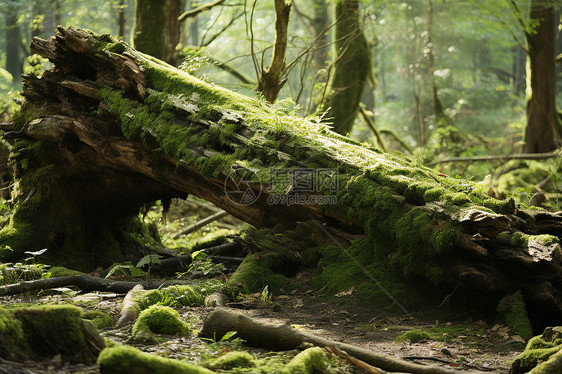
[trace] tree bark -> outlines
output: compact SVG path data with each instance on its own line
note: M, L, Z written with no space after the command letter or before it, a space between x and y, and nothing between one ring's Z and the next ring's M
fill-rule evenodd
M259 78L258 85L258 89L269 103L273 103L276 99L281 89L287 80L283 76L285 65L285 58L288 36L288 26L291 7L292 3L291 0L275 0L275 10L276 14L275 23L275 29L276 33L271 62L268 67Z
M19 27L17 23L18 15L15 10L10 10L5 18L6 26L5 30L6 34L6 70L13 76L14 80L17 80L23 72L23 63L20 52L21 44L22 44Z
M542 153L552 151L561 145L560 132L560 124L555 102L556 97L555 32L557 25L555 18L555 9L553 5L548 5L541 1L531 0L530 18L538 23L536 28L525 33L528 47L527 78L527 125L525 135L525 153Z
M183 9L184 0L164 0L160 1L146 0L136 0L135 19L135 24L133 28L133 46L140 51L165 61L172 65L176 65L177 54L176 47L179 41L180 35L180 25L178 19Z
M333 67L334 71L329 83L328 89L330 95L324 107L329 108L328 116L333 122L334 131L343 134L349 133L352 129L365 84L372 76L371 58L369 46L360 25L359 0L344 0L336 2L334 18L335 23L334 40L334 49L333 54L334 58Z
M523 210L510 199L500 201L490 198L479 184L446 176L409 160L385 154L328 130L321 121L295 117L260 102L197 79L109 37L70 27L48 40L33 39L32 50L55 63L41 78L26 77L23 92L25 101L7 137L18 138L12 158L16 169L16 205L9 221L0 232L0 261L22 259L24 252L46 248L52 262L81 263L83 268L104 266L128 257L137 260L146 254L145 248L159 244L135 214L145 202L192 194L205 199L251 225L281 231L298 227L320 248L353 246L347 255L360 255L372 263L379 263L443 295L453 289L454 299L494 312L499 299L521 289L531 318L538 326L562 321L562 255L559 238L562 234L562 213ZM366 273L368 264L360 264Z

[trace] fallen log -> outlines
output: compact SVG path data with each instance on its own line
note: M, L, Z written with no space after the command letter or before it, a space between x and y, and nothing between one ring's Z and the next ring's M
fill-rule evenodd
M85 275L77 275L75 276L67 276L21 282L3 286L0 286L0 296L6 296L20 294L33 291L37 291L54 288L74 286L85 292L98 291L120 293L126 293L133 289L136 285L141 285L146 289L155 289L166 285L166 282L154 281L145 281L141 282L135 281L118 281Z
M204 198L234 216L259 228L275 228L279 232L297 226L322 250L328 246L353 247L340 256L352 256L370 280L378 282L367 265L377 263L420 284L427 284L427 289L465 307L494 311L500 299L521 289L530 316L537 327L562 322L562 258L560 240L562 233L562 214L539 210L525 211L511 199L498 200L488 197L484 185L447 177L414 161L386 154L335 133L319 120L295 117L281 104L272 106L203 81L131 48L125 43L81 29L60 27L50 40L34 39L30 49L53 62L54 67L39 77L26 75L23 88L24 104L13 120L13 130L5 135L17 140L12 157L16 176L15 211L0 233L0 261L22 259L24 252L47 248L46 261L89 269L119 261L141 259L159 239L137 216L140 206L151 201L191 195Z
M413 363L397 358L345 343L332 341L315 335L292 328L289 323L278 325L272 324L224 309L217 309L207 317L200 333L201 337L218 341L228 332L236 331L236 337L240 337L252 346L270 349L283 350L297 349L307 343L322 347L332 346L368 364L387 371L396 372L405 372L415 374L453 374L459 371L434 365L422 365ZM462 371L468 373L483 373L479 371Z

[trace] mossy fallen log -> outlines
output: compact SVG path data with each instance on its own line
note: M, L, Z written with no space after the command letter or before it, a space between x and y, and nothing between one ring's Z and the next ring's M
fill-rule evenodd
M500 299L521 290L531 320L539 327L562 320L562 257L559 239L562 234L562 215L539 210L525 211L511 199L496 200L488 196L484 185L445 176L414 161L379 152L335 133L318 119L297 117L283 102L272 106L195 78L107 36L72 27L59 29L49 40L34 39L30 48L55 64L40 77L25 76L23 94L25 102L13 121L13 130L5 136L16 140L12 157L15 168L17 205L7 225L0 232L0 260L20 259L25 251L48 248L47 259L88 268L145 255L147 247L158 246L158 237L136 217L140 206L146 202L191 194L204 198L238 218L260 228L299 228L321 248L351 248L343 254L330 255L336 263L350 255L356 260L348 263L370 273L374 264L383 264L388 270L425 285L453 302L494 312Z

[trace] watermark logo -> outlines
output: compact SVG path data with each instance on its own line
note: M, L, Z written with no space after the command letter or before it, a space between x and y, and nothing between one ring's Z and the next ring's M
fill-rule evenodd
M239 169L231 171L225 180L224 185L224 190L229 200L239 205L249 205L255 203L261 194L262 190L262 184L257 177L255 173L247 169Z
M235 203L241 205L248 205L256 202L263 190L267 195L267 203L271 205L324 205L337 203L336 193L338 189L338 174L336 169L322 168L298 168L288 169L281 168L269 170L260 183L255 173L246 169L239 169L231 172L225 181L225 191L228 198Z

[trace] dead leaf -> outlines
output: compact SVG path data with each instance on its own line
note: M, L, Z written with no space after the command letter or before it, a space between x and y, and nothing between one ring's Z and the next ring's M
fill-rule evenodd
M335 296L338 297L347 296L352 294L355 288L353 285L352 287L347 290L342 291L336 294Z

